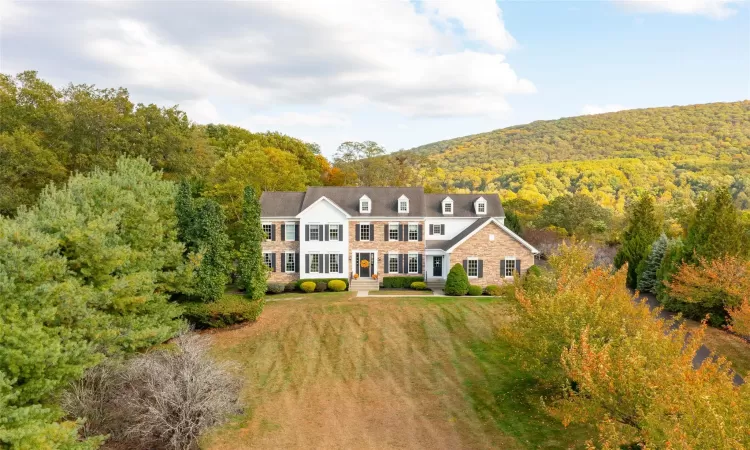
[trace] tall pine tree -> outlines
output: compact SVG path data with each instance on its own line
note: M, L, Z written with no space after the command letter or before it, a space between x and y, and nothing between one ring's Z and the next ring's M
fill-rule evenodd
M647 292L656 294L657 280L657 272L660 266L670 240L666 236L663 232L659 237L651 246L651 250L647 258L641 261L638 272L637 287L641 292Z
M635 289L637 285L638 264L649 255L651 244L658 238L662 225L656 214L654 200L650 194L646 193L634 204L630 213L628 228L624 234L623 243L614 260L615 265L618 269L626 263L628 264L627 285Z
M192 190L190 184L186 180L182 180L179 184L175 202L175 212L177 217L178 235L178 239L185 244L187 249L192 251L196 251L195 245L196 245L194 233L195 221L196 214L194 200L192 196Z
M229 276L231 260L231 243L227 233L226 223L224 214L219 204L212 200L205 200L201 206L196 210L195 228L201 256L200 264L196 276L195 295L206 301L215 301L222 297L225 287L230 280Z
M265 238L260 219L260 204L255 191L250 185L244 188L244 199L242 211L242 225L240 237L239 278L247 297L256 300L262 298L266 291L267 269L262 259L262 242Z

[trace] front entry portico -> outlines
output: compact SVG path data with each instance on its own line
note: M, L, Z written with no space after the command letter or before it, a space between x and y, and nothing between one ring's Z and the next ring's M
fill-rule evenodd
M372 276L373 272L374 255L370 252L355 252L355 258L354 267L356 267L356 272L360 278L368 278Z

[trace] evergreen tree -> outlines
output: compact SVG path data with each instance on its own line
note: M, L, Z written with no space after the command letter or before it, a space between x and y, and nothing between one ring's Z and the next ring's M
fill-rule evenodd
M178 235L178 239L186 245L189 250L196 250L196 245L194 233L195 219L196 212L190 184L186 180L182 180L179 184L177 194L175 200L175 211L177 219Z
M653 197L646 192L634 205L630 214L628 226L624 234L622 246L615 257L615 267L619 269L626 263L628 264L627 285L634 289L637 285L638 266L649 254L651 245L658 237L662 227L661 222L656 215Z
M519 235L522 233L522 226L518 217L515 212L506 209L505 214L505 223L504 221L505 226L515 233Z
M225 287L229 280L231 257L231 243L226 231L225 217L219 204L212 200L205 200L196 213L196 236L199 243L200 265L197 271L194 293L205 301L215 301L222 297Z
M748 245L747 225L743 224L741 217L734 204L731 194L727 188L719 188L709 196L705 196L698 201L694 217L690 224L685 242L684 254L687 263L697 263L701 257L710 260L727 255L738 256L747 256L750 251L750 245Z
M260 203L255 191L250 185L244 188L244 201L242 211L242 226L240 239L240 254L238 264L240 282L245 291L247 297L256 300L262 298L266 291L267 269L263 262L262 247L262 242L265 238L260 219Z
M469 288L469 282L467 274L462 264L458 263L451 268L447 277L444 289L445 294L450 295L467 295Z
M657 278L657 272L660 266L670 240L666 236L663 232L659 238L651 245L651 249L647 258L643 259L639 265L637 284L637 289L642 292L647 292L656 294Z

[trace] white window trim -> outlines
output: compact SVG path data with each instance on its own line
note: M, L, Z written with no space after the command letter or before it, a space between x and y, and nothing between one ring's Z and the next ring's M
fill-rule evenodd
M511 257L507 256L503 259L503 277L507 279L509 278L513 278L515 274L516 268L516 258L515 256ZM512 275L508 276L507 273L507 265L508 261L512 261Z
M430 234L433 235L441 235L440 231L441 229L441 224L436 224L432 223L434 224L430 224Z
M266 255L274 255L273 254L273 252L263 252L263 262L265 266L269 269L272 269L273 260L273 256L270 257L269 260L270 265L266 263Z
M479 258L477 257L468 257L467 260L467 265L466 270L468 278L473 279L477 279L478 277L479 270L478 269L478 262ZM476 263L477 275L473 276L469 275L470 264L469 261L476 261Z
M323 241L323 236L320 235L320 231L319 226L322 224L318 223L310 223L308 224L309 228L309 241L314 241L316 242ZM312 234L313 229L315 226L316 231L318 235L317 239L313 239Z
M477 215L483 215L487 213L487 203L485 199L481 198L476 200L475 205L475 211ZM480 205L483 207L484 211L480 211Z
M419 273L419 254L417 253L408 253L406 264L407 266L407 273L411 274L415 274ZM417 259L416 266L416 270L412 272L411 270L410 263L412 257L414 257Z
M335 223L328 223L329 231L328 235L329 241L342 241L343 239L339 232L339 225L341 224ZM337 238L336 240L332 239L331 234L334 229L336 230Z
M334 260L337 266L339 265L338 258L340 254L341 253L333 253L329 252L328 254L329 258L329 263L328 267L329 273L343 273L342 268L338 266L336 271L333 270L331 266Z
M452 199L444 199L442 203L442 213L445 215L452 215L454 210L453 205L454 207ZM450 211L446 211L446 205L450 205Z
M368 222L361 222L357 225L359 228L359 240L365 242L370 242L374 240L371 231L375 230L371 230L370 223ZM365 240L362 237L362 226L368 226L369 239Z
M294 241L297 239L296 232L296 223L294 222L285 222L285 241ZM290 228L291 228L292 235L292 239L289 239L289 236L288 236Z
M269 241L270 241L273 234L273 232L274 224L269 222L262 222L262 229L265 236L265 228L266 226L270 226L272 230L272 231L269 236L264 240Z
M360 214L371 214L372 210L372 202L371 200L368 196L364 195L359 199L359 210ZM363 204L367 203L367 211L363 211Z
M398 254L394 253L388 253L385 255L388 259L388 269L389 273L398 273ZM390 265L392 261L395 262L395 270L390 270L392 269L391 265Z
M322 263L321 253L309 253L310 259L310 264L308 269L308 273L314 273L318 274L323 272L320 271ZM318 258L318 266L317 270L313 271L312 269L313 263L313 256L317 256Z
M285 257L284 264L284 271L287 272L297 272L296 262L295 255L294 253L284 253ZM293 270L288 270L288 263L291 263Z
M397 210L399 214L402 214L409 213L410 203L408 198L404 195L402 195L398 200L397 206ZM401 206L401 205L403 201L406 205L406 209L402 211Z
M407 226L407 231L406 229L407 237L407 241L412 242L418 242L419 240L419 224L417 223L409 223ZM411 239L410 233L411 227L416 227L416 234L417 234L415 239Z
M398 241L399 239L399 231L400 223L396 222L390 222L388 225L388 241ZM395 239L391 237L392 226L393 227L395 227L396 234L396 238Z

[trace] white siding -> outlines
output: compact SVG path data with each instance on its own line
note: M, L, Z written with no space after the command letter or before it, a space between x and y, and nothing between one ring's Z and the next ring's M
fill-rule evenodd
M322 200L309 208L300 218L300 278L343 278L347 277L349 272L348 243L348 224L346 216L337 208L327 201ZM324 272L321 267L321 273L306 273L307 268L305 264L305 255L311 253L339 253L343 255L342 269L340 273L333 274ZM317 224L326 225L334 223L342 225L342 240L338 241L306 241L306 225Z
M426 240L449 240L454 238L454 237L481 217L455 218L431 217L425 220L424 235ZM429 232L431 224L440 224L445 225L445 235L430 235ZM504 224L504 217L501 217L497 220Z

